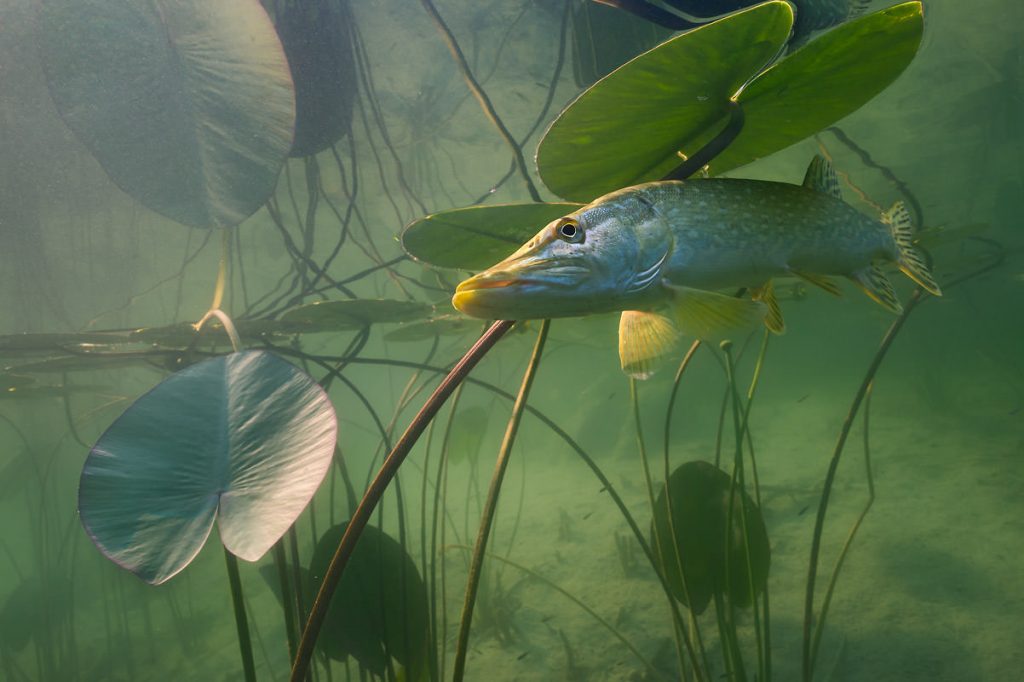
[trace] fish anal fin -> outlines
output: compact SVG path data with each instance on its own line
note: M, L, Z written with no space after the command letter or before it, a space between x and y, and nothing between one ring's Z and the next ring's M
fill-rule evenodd
M838 199L842 199L841 188L835 171L831 163L819 154L812 159L805 174L803 184L805 188L831 196Z
M904 274L932 295L941 296L941 290L936 282L922 253L914 244L914 231L912 219L903 202L896 202L890 209L882 214L881 219L889 228L895 243L897 251L897 265Z
M898 314L902 312L903 308L890 281L884 271L880 262L876 262L871 265L851 274L850 279L862 289L868 296L881 305L892 312Z
M681 334L673 320L663 311L625 311L621 314L619 326L619 345L620 365L625 373L634 379L645 379L650 377L665 358L673 352L678 345Z
M772 332L776 334L781 334L785 332L785 324L778 301L775 295L772 281L768 280L765 284L760 287L753 289L752 294L753 300L763 302L767 308L767 313L764 319L765 326Z
M665 284L671 295L671 309L677 328L685 334L691 335L706 341L718 341L749 332L764 322L768 312L768 307L764 302L738 298L709 291L673 285Z
M790 269L791 274L807 282L816 286L834 296L841 297L842 291L837 282L827 276Z

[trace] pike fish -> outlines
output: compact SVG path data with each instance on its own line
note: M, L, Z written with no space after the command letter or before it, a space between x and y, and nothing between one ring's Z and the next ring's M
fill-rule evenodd
M771 281L777 277L798 277L838 296L841 291L833 276L847 277L871 298L895 314L903 310L884 269L891 263L932 295L942 295L923 257L914 245L912 219L900 201L876 220L844 203L832 164L817 155L809 166L802 185L766 181L720 178L651 182L615 191L551 223L506 259L458 284L453 300L454 307L470 316L487 319L540 319L622 311L619 327L619 353L623 371L636 378L646 378L674 349L683 334L716 341L763 324L777 334L785 329ZM751 297L734 297L717 290L745 288Z

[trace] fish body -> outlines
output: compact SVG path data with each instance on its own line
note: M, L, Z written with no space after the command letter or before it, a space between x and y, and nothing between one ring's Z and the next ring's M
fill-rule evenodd
M551 223L509 257L457 286L453 304L468 315L490 319L523 319L574 316L623 310L619 347L654 344L653 355L663 355L679 332L713 340L762 320L774 331L782 331L783 323L772 289L773 278L799 276L835 294L840 290L829 276L847 276L883 306L898 312L900 305L882 267L892 262L932 293L940 293L919 253L913 248L909 214L899 203L879 220L860 213L841 199L835 173L822 157L814 158L802 185L742 179L705 179L645 183L613 192ZM723 295L715 290L742 288L754 293L750 300ZM642 335L642 340L623 339L623 335Z

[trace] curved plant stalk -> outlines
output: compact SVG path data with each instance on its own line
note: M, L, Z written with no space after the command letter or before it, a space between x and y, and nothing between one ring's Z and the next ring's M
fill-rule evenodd
M421 434L450 395L477 363L512 326L515 321L498 321L493 324L447 375L414 418L385 460L349 522L328 568L323 577L321 586L311 608L293 665L290 680L296 682L304 679L309 666L314 647L334 592L359 538L383 494Z
M663 440L663 474L666 493L667 517L673 548L673 552L687 602L692 604L686 577L682 565L682 560L674 523L674 512L672 504L672 496L669 492L669 481L671 473L669 452L670 448L671 424L674 407L682 377L702 343L698 338L691 345L681 362L675 374L666 410ZM691 612L689 622L689 636L695 641L700 657L699 662L705 672L711 671L698 622ZM698 659L692 659L695 671L698 666ZM659 542L657 534L655 534L655 542Z
M905 306L903 311L891 324L867 370L841 428L825 479L818 507L812 539L804 604L802 678L804 682L811 682L815 663L812 644L814 624L814 596L823 527L831 492L839 462L848 436L854 420L880 366L893 342L909 316L921 301L923 296L921 288L916 288ZM816 628L821 629L823 623L819 622Z
M499 451L481 517L480 525L471 558L462 610L452 674L453 682L463 681L473 612L482 572L483 562L501 487L529 393L539 365L550 326L550 320L544 320L541 325L530 361L524 374L520 389L515 401Z
M875 492L870 453L870 435L869 426L870 402L874 383L870 382L867 388L864 401L863 434L864 459L868 492L868 498L861 512L850 529L845 542L836 560L823 601L812 643L811 653L812 669L816 660L829 609L839 575L854 539L867 514L872 506L875 499Z
M523 151L518 143L498 116L490 100L473 75L463 53L450 29L444 21L431 0L421 0L421 3L435 24L474 97L478 102L488 119L497 129L500 135L512 150L516 166L533 201L538 202L543 201L530 177Z
M488 558L496 560L513 568L523 573L562 595L585 612L617 639L643 664L654 678L667 682L666 676L660 671L646 658L639 651L626 637L584 602L554 582L540 574L510 559L491 553L485 553ZM473 549L466 545L451 544L445 549L460 549L469 553Z
M676 637L677 656L681 673L685 674L687 667L683 651L684 647L691 660L698 681L703 679L703 674L697 664L697 655L688 633L684 627L683 620L674 596L669 588L666 580L659 569L656 557L663 555L657 544L660 542L658 532L652 533L655 544L654 548L648 548L647 553L653 569L662 580L672 611L675 626L673 630ZM649 506L653 514L656 508L655 497L647 456L640 415L636 379L629 377L631 403L636 433L638 449L644 476ZM685 577L683 580L685 589Z
M221 308L226 284L227 272L229 256L230 236L229 228L222 228L221 233L222 237L221 242L221 247L218 270L213 299L210 306L210 310L216 310ZM201 325L203 323L198 323L197 330Z
M739 102L734 99L730 99L727 106L730 117L723 129L697 152L688 158L681 164L663 177L662 180L684 180L703 168L733 142L743 129L745 118L745 114Z

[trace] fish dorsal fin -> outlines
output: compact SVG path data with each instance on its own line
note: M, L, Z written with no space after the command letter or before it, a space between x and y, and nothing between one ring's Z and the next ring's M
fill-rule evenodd
M664 283L671 295L671 309L677 328L684 334L691 335L706 341L719 341L749 332L764 322L768 312L768 306L762 302L738 298L704 290L690 288Z
M862 289L868 296L881 305L892 312L898 314L904 310L889 279L882 268L882 262L874 262L869 266L857 271L850 275L850 279Z
M806 188L829 195L838 199L842 199L841 190L836 173L831 163L821 155L815 155L808 167L802 184Z
M882 214L881 221L889 227L898 252L897 261L898 266L902 272L916 283L933 295L942 296L941 291L932 274L921 252L914 244L914 233L913 222L909 212L903 202L898 201L887 211Z
M663 312L624 311L621 315L619 326L619 345L620 365L625 373L634 379L645 379L650 377L665 358L671 354L677 346L681 335L673 320Z
M837 283L832 279L827 276L814 273L808 273L791 269L788 271L793 275L802 279L818 287L834 296L841 297L842 291Z
M776 334L781 334L785 332L785 324L778 301L775 295L772 281L768 280L764 285L753 290L752 295L753 300L763 302L767 308L767 313L764 319L765 326L772 332Z

